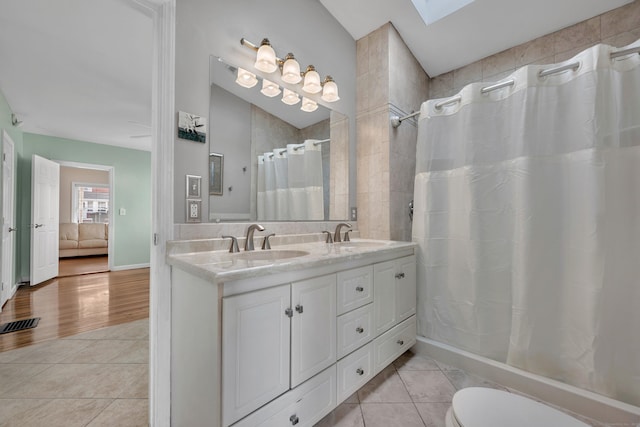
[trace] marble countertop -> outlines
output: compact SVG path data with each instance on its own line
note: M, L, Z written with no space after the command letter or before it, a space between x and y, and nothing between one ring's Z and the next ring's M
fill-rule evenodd
M353 239L349 242L333 243L316 242L295 243L273 246L271 250L262 250L258 248L254 251L248 252L230 253L226 250L211 250L176 253L169 248L167 258L168 264L209 281L213 283L223 283L312 268L328 266L362 260L370 260L373 256L380 257L393 257L396 253L402 255L414 251L416 244L411 242L406 242L364 239ZM196 242L193 247L202 247ZM180 242L183 248L185 242Z

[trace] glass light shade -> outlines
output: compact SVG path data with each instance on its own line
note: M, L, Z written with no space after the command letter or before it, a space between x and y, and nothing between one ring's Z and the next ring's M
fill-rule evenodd
M321 97L324 101L329 102L334 102L339 100L337 84L332 80L326 80L323 87L323 92Z
M285 88L284 87L282 101L283 102L288 105L293 105L297 104L300 100L299 96L297 93Z
M292 54L289 54L283 65L282 74L282 80L288 83L293 84L297 84L302 80L302 76L300 74L300 68L299 64L295 59Z
M265 44L263 39L263 43L258 50L255 65L257 69L266 73L271 73L275 71L278 67L276 61L276 57L274 49L268 44Z
M237 76L236 83L246 88L251 88L256 85L258 81L256 75L244 69L239 67L237 72Z
M305 111L306 112L311 112L315 111L318 107L317 103L314 101L303 96L301 110Z
M264 79L263 80L261 92L261 93L269 97L274 97L280 94L282 92L281 91L278 85L268 80Z
M309 66L305 73L304 80L304 84L302 88L305 92L313 94L320 92L322 88L320 81L320 77L313 67L314 66Z

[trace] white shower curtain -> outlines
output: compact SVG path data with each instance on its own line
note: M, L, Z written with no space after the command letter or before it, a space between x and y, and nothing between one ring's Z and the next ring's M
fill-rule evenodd
M318 140L308 139L302 144L290 144L285 148L279 148L258 157L257 208L258 220L324 220L324 211L321 144L316 144Z
M533 372L640 406L640 213L640 56L636 54L610 60L611 47L601 44L579 54L565 64L580 62L579 68L539 78L538 71L556 67L532 65L520 69L504 80L514 79L515 85L482 94L483 83L469 85L460 92L461 100L436 109L439 99L423 103L419 121L413 229L413 240L419 243L418 290L419 334Z

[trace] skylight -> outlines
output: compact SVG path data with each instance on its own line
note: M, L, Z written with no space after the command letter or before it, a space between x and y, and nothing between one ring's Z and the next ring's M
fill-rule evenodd
M420 15L425 24L429 25L453 13L474 1L475 0L411 0L414 6Z

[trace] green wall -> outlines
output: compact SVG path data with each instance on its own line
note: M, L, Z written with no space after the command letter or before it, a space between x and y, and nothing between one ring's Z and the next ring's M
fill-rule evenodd
M5 129L15 144L14 170L17 170L18 160L22 153L23 147L23 133L18 127L14 127L11 123L11 117L12 111L6 99L0 90L0 143L2 138L3 131ZM2 194L2 181L3 177L2 170L2 162L0 162L0 214L1 216L3 199ZM14 284L18 281L19 268L18 267L18 256L14 260ZM19 250L19 240L17 237L15 240L14 254L17 254ZM14 217L18 220L18 202L16 201L14 205L15 207ZM15 197L22 192L18 182L18 184L15 192ZM0 246L0 252L2 249L0 244Z
M146 264L150 263L151 219L151 153L149 152L28 133L23 133L23 150L18 167L18 181L22 184L18 194L18 201L21 223L19 227L23 231L20 236L20 257L19 270L22 277L27 277L29 273L30 238L29 229L31 206L30 190L31 184L31 160L33 153L51 160L76 162L112 166L114 170L114 206L110 207L113 211L114 230L113 249L114 258L112 261L114 268ZM118 214L120 208L126 208L126 215L122 216Z

